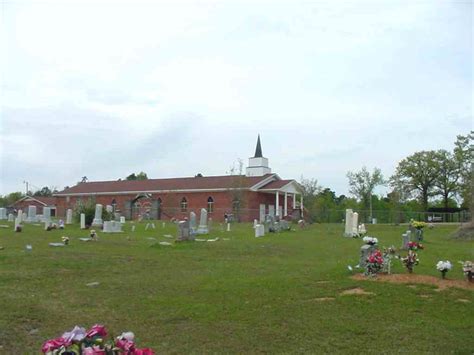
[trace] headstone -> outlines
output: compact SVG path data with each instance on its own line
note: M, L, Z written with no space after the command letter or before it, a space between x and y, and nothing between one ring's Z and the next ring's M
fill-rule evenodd
M72 224L73 210L71 209L67 209L66 216L66 224Z
M113 206L111 205L106 205L106 210L108 213L112 213L113 211Z
M259 222L263 223L265 220L266 209L265 204L260 204L259 209Z
M51 208L49 207L43 207L43 214L42 221L45 222L50 222L51 220Z
M284 230L285 231L290 230L290 226L288 222L289 221L283 220L282 219L279 223L280 227L280 230Z
M273 216L271 217L275 216L275 206L273 205L269 205L269 210L268 215Z
M254 219L253 225L254 229L256 227L258 223L257 219Z
M0 208L0 220L4 220L7 219L7 215L6 208L2 208L4 207Z
M85 218L85 214L83 213L81 213L80 216L80 227L81 229L85 229L86 227L85 222L86 222Z
M122 232L122 225L120 222L114 221L104 221L103 224L103 232L106 233L118 233Z
M14 215L11 213L8 215L8 222L13 222L15 219Z
M207 210L203 208L202 210L201 208L200 218L200 222L199 226L197 230L197 234L208 234L207 217Z
M212 228L213 221L211 217L209 217L208 220L208 231L211 232Z
M423 229L416 229L415 234L416 241L419 242L423 241Z
M166 224L165 222L162 222L162 228L165 228Z
M51 227L51 221L44 221L44 230L51 230L50 225Z
M134 232L135 232L136 226L134 225L132 225L131 231Z
M227 232L230 232L231 231L231 227L230 223L227 223Z
M376 248L374 245L364 244L360 249L360 255L359 266L363 268L365 268L366 264L366 261L368 257Z
M20 210L18 210L17 217L20 221L20 223L23 222L24 216L23 217L23 212L20 208Z
M354 212L352 216L352 235L354 235L358 234L358 213L356 212Z
M345 233L344 233L346 237L352 236L352 231L353 221L352 223L353 211L350 209L346 209L345 222Z
M120 222L121 224L125 224L126 222L125 217L123 216L120 217Z
M257 224L255 227L255 238L262 237L265 235L265 229L264 225L260 224Z
M33 222L37 222L36 210L36 206L32 205L31 204L28 208L28 217L27 221L33 223Z
M26 212L24 212L21 210L19 211L22 211L21 216L21 222L23 223L27 221L27 217L28 217Z
M376 218L372 218L372 224L377 224L377 219Z
M145 231L149 229L150 228L155 229L155 224L153 223L147 223L145 227Z
M15 232L20 231L21 231L21 222L19 218L15 218L15 219L14 223L15 221L14 230Z
M189 217L189 227L191 235L196 233L196 227L197 229L196 222L196 216L195 212L191 211Z
M185 220L186 221L180 221L177 226L178 226L178 234L177 241L181 241L194 240L194 235L192 234L190 234L190 228L189 221Z
M402 244L401 249L406 250L408 249L408 244L410 241L410 235L408 234L409 232L402 234Z
M96 204L95 211L95 215L94 219L92 223L92 226L103 226L102 213L103 206L100 204Z
M361 234L366 234L367 232L365 225L366 224L362 224L360 225L359 225L358 229L358 233Z

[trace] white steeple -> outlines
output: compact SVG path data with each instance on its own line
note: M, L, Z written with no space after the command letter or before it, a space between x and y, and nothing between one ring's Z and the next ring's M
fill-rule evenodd
M260 140L260 136L258 135L257 145L254 157L249 158L249 163L246 169L246 176L262 176L271 173L271 169L269 167L267 158L263 157L262 152Z

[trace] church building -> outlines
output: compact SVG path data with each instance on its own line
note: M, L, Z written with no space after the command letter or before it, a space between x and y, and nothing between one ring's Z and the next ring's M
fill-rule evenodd
M245 175L205 176L160 179L81 182L54 195L56 199L57 216L65 216L67 208L73 209L79 203L89 202L112 206L115 212L120 213L127 219L135 219L141 216L148 216L153 219L168 219L175 218L182 219L188 216L191 211L198 213L203 208L207 209L209 217L216 221L222 221L226 215L240 221L249 222L255 219L262 221L266 214L291 219L298 219L303 217L303 201L301 186L294 180L284 180L270 169L268 160L262 153L260 137L258 137L255 153L249 160Z

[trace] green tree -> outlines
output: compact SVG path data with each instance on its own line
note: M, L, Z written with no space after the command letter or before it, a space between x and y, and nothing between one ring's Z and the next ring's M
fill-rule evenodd
M317 195L320 193L322 188L318 184L317 179L304 179L302 176L300 183L302 190L302 194L304 202L304 206L308 213L304 216L312 222L316 220L318 211L318 207L316 203L317 199Z
M148 178L146 173L142 171L143 172L141 172L137 174L133 173L126 177L126 180L147 180Z
M375 167L372 173L369 172L365 166L359 171L357 172L348 172L347 177L349 181L349 192L361 201L362 205L365 210L370 209L370 220L372 220L372 195L374 190L377 186L385 184L385 182L381 170Z
M0 196L0 207L6 207L12 204L20 199L25 196L24 193L20 192L14 192L4 196Z
M439 169L437 161L437 153L434 151L421 151L409 156L398 163L395 173L390 180L392 187L398 187L410 194L415 194L419 199L422 205L424 211L426 211L428 206L428 198L432 195L435 188L435 183Z
M459 164L454 157L454 154L444 150L438 150L435 154L438 171L434 183L435 189L433 194L442 196L444 207L448 209L450 198L458 193L460 189L460 186L458 182L460 177L460 168Z
M466 136L458 135L455 144L454 153L454 157L459 167L460 171L459 191L463 201L463 207L469 207L474 212L474 206L472 206L474 199L473 195L474 191L474 143L474 131L469 132Z
M33 196L37 196L42 197L40 196L47 197L54 195L52 194L58 192L55 188L50 188L46 186L40 190L36 191L33 195Z

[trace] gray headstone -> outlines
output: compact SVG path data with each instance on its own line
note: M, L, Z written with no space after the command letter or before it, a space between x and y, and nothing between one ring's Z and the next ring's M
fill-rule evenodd
M126 220L124 216L121 216L120 219L120 223L122 224L126 223Z
M106 233L118 233L122 232L122 225L120 222L114 221L104 221L103 224L103 232Z
M67 209L66 214L66 224L72 224L73 210L71 209Z
M15 219L14 215L11 213L8 215L8 222L13 222Z
M92 223L92 226L103 226L102 213L103 206L100 204L96 204L95 209L95 215L94 219Z
M265 229L264 225L260 224L257 224L255 227L255 236L256 238L261 237L265 235Z
M189 228L192 234L196 232L197 225L196 227L196 214L192 211L190 212L189 221Z
M6 208L0 208L0 220L3 220L7 219L7 215Z
M346 237L351 237L352 235L352 229L353 221L352 223L353 211L350 209L346 209L345 222L345 233L344 233Z
M28 217L27 221L30 222L37 222L37 218L36 213L37 211L36 206L32 205L31 205L29 206L28 207Z
M209 232L207 224L207 210L203 208L202 210L201 208L200 218L200 222L199 226L197 230L197 234L208 234Z
M15 233L18 229L18 227L21 227L21 222L19 218L15 218L14 222L15 222L14 229Z
M85 223L85 215L86 214L82 213L80 215L80 227L81 229L85 229L86 228Z
M113 211L113 206L111 205L106 205L106 210L108 213L112 213Z
M407 250L408 248L408 244L410 241L410 235L408 234L409 232L402 234L402 245L401 247L403 250Z
M190 232L190 230L189 221L180 221L177 225L178 231L178 235L177 239L178 241L182 241L193 240L194 238Z
M51 208L49 207L43 207L43 215L42 220L43 222L47 222L51 221Z

